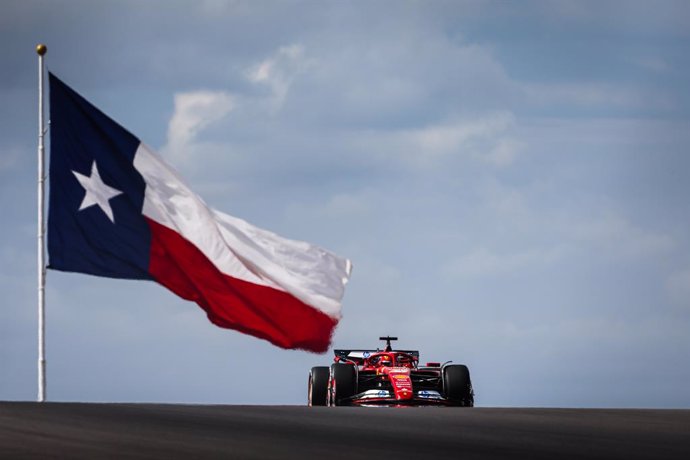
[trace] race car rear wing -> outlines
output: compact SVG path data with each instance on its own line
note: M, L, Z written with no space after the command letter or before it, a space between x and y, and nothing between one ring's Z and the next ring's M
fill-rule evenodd
M334 352L335 356L338 361L351 361L359 365L363 363L364 359L370 357L368 356L374 353L380 352L383 350L357 350L335 349ZM412 356L417 360L419 359L419 350L392 350L395 352L399 352L406 353Z

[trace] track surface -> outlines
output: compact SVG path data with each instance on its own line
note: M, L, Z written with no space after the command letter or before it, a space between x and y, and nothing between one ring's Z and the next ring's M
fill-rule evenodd
M368 458L385 459L455 458L470 459L523 458L527 459L604 458L690 459L690 410L634 410L455 408L313 408L293 406L215 406L128 404L99 404L0 402L0 458L151 458L348 459Z

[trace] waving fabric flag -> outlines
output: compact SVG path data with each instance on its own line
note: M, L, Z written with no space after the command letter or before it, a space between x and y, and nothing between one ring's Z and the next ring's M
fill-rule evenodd
M280 347L321 352L327 351L334 328L340 319L341 301L351 268L350 261L311 244L290 240L208 207L155 152L51 74L50 79L51 150L48 237L49 268L115 278L154 280L181 297L195 302L204 310L212 323L265 339Z

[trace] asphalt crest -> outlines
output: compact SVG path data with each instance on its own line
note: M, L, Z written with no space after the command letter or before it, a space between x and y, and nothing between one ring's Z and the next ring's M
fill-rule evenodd
M193 405L0 402L0 458L167 458L326 459L409 459L432 458L489 459L519 458L532 459L677 459L690 459L690 410L546 409L514 408L315 408L296 406L225 406Z

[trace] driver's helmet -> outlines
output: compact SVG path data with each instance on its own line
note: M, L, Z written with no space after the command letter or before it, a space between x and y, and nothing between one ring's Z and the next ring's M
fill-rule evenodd
M393 365L392 361L390 356L386 355L382 355L378 363L380 366L384 366L389 367Z

